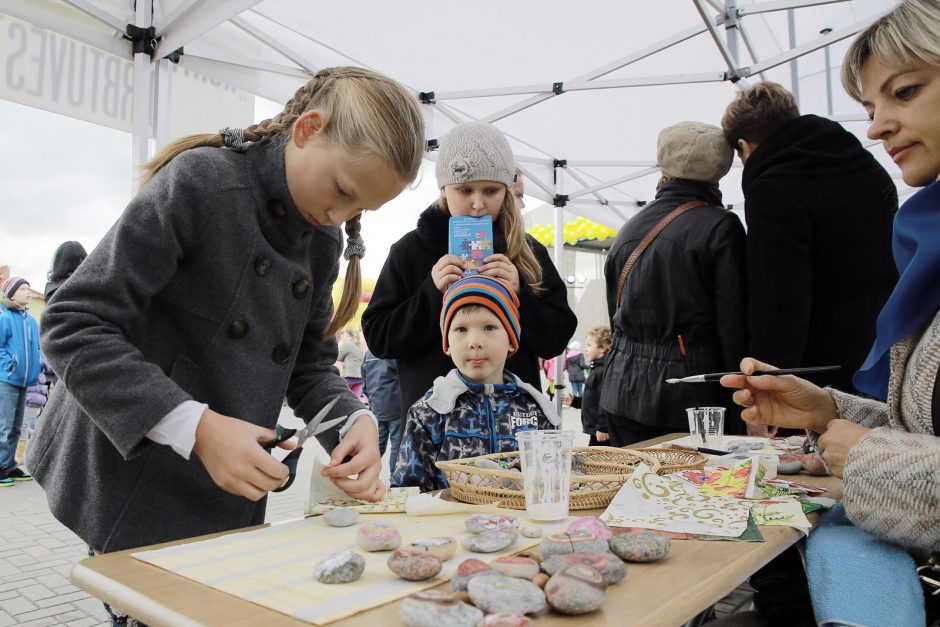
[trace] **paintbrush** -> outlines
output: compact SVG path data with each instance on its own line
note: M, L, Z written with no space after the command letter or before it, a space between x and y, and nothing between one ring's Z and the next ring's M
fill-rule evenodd
M821 373L834 372L840 370L842 366L834 365L832 366L810 367L782 369L767 371L757 370L746 376L768 376L793 375L803 375ZM746 373L740 372L721 372L687 376L682 378L672 378L666 379L666 383L692 383L715 382L719 381L724 375L743 375Z

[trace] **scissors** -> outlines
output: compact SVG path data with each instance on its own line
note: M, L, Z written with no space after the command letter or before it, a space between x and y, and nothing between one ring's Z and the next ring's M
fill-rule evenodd
M295 480L298 461L304 444L308 438L322 433L347 420L346 415L324 422L323 421L340 398L336 397L319 411L313 419L309 421L303 429L286 429L279 425L276 428L277 437L269 441L261 443L263 449L270 451L279 444L291 438L296 434L298 438L296 446L281 462L288 467L290 472L288 480L273 492L280 492L289 488Z

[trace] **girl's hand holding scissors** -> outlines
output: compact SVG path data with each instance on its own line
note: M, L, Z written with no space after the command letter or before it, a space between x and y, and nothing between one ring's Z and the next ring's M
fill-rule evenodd
M276 434L274 430L263 428L236 418L229 417L208 409L203 412L196 430L195 442L192 450L200 459L214 482L225 491L256 501L281 486L288 477L289 469L257 444L274 438ZM291 450L296 444L286 441L279 444L280 448Z

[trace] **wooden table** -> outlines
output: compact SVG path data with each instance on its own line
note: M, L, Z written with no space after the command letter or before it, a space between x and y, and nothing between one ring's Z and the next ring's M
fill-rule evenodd
M764 565L800 539L801 535L791 527L760 527L766 542L674 541L668 559L650 564L629 564L627 579L609 588L607 601L600 611L588 615L573 617L550 614L536 619L539 626L564 624L646 626L683 624L728 594ZM133 558L131 554L144 549L139 548L85 559L74 567L71 576L73 582L94 596L151 625L301 625L306 624L279 613L229 595ZM399 624L397 601L334 623L346 627L370 627ZM841 498L842 487L839 478L799 476L799 480L828 489L827 497ZM226 534L216 534L147 547L151 549L193 542ZM636 445L647 446L683 435L675 434ZM602 510L580 512L584 515L599 515ZM450 582L445 582L438 589L450 590Z

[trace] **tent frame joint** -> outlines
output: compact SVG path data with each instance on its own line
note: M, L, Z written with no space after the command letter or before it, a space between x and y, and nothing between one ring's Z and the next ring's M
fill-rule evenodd
M565 91L563 86L564 82L558 81L560 82L554 82L552 88L552 92L556 95L560 95L566 92Z
M556 194L553 198L553 207L565 207L569 199L569 196L565 194Z
M142 53L146 54L152 59L160 38L156 37L156 30L154 26L143 28L137 26L133 24L127 24L124 38L132 42L132 50L135 55Z
M426 143L426 151L431 152L436 151L439 147L439 143L437 139L429 139Z
M436 103L434 90L427 92L419 92L418 97L421 103L429 105Z
M553 168L566 168L567 166L567 160L565 159L554 159L553 162Z

